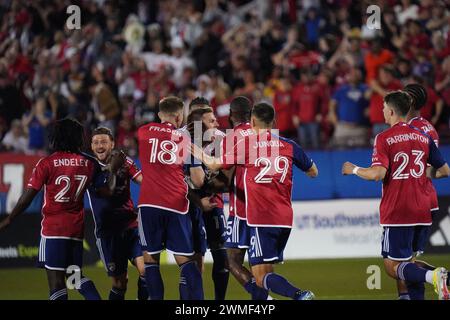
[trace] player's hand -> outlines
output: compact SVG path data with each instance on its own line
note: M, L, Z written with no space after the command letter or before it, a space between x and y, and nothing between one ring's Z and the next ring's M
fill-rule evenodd
M0 222L0 231L6 228L10 225L11 221L11 219L9 215L6 218L1 221Z
M201 203L201 208L203 212L207 212L213 210L216 206L217 208L217 203L212 203L211 200L213 196L209 196L211 197L205 197L200 199Z
M124 165L126 161L126 157L125 153L121 150L112 150L111 157L110 165L110 169L113 174L116 174L119 169Z
M355 165L349 162L345 162L342 167L342 174L345 175L351 175L353 174L353 170L355 167Z

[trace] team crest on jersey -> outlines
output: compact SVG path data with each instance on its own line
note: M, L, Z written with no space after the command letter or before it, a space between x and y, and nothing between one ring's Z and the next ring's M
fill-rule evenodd
M108 263L107 267L110 272L114 272L116 269L116 264L114 263Z

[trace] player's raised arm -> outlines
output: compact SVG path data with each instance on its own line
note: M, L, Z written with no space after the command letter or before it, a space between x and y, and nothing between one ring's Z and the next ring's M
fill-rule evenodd
M29 206L39 191L32 188L27 188L21 196L12 211L10 215L8 215L5 219L0 222L0 230L1 230L7 227L15 218L17 216L25 211Z

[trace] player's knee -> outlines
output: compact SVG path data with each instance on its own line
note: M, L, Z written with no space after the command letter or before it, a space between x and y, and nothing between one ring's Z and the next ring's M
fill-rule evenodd
M261 288L264 288L264 278L265 274L259 274L255 275L255 281L257 286Z
M399 263L395 261L387 259L384 259L384 265L386 273L391 277L395 279L397 279L397 267Z

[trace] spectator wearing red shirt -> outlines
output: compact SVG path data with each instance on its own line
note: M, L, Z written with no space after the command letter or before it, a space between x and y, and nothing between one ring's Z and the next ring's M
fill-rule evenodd
M382 49L382 44L380 39L376 38L371 41L370 50L364 57L364 61L366 72L366 81L368 84L377 77L379 67L384 64L391 63L394 56L392 52L386 49Z
M320 111L319 112L321 94L317 85L315 84L313 75L310 69L303 69L301 72L301 79L299 84L293 89L292 96L294 110L293 121L297 131L299 141L302 147L306 147L319 148L319 124L321 116Z
M427 92L427 100L425 104L421 110L421 116L432 123L435 127L443 111L444 102L442 98L437 95L436 91L431 88L431 87L427 85L422 77L414 76L412 83L416 83L421 85L425 87Z
M435 88L442 98L447 106L450 106L450 56L444 60L444 61L441 68L437 70L436 76L435 79Z
M366 99L370 100L369 107L369 116L370 122L372 126L372 133L373 137L390 127L385 123L383 112L383 100L385 95L391 91L400 90L402 87L402 83L394 78L395 70L392 65L383 65L379 70L378 75L378 79L370 81L370 89L366 91Z
M292 120L293 108L293 101L291 93L292 87L289 79L285 78L281 78L279 87L275 91L273 99L273 104L276 114L276 127L280 132L281 136L290 138L295 137L295 128Z

